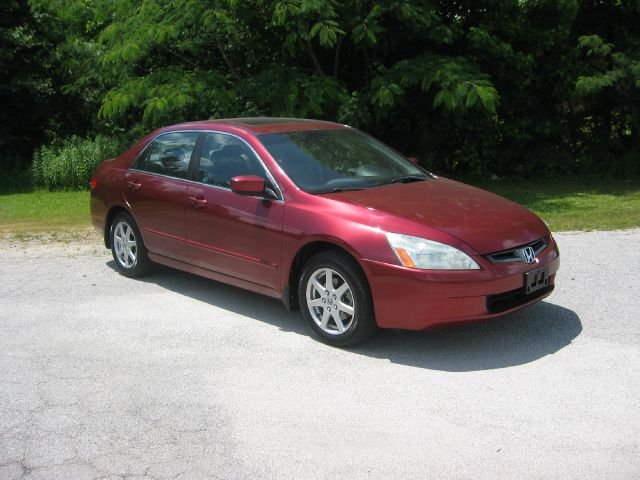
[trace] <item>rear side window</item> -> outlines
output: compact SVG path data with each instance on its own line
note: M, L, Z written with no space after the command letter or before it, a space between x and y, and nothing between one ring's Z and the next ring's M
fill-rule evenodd
M187 178L190 159L196 143L199 133L197 132L175 132L162 135L152 141L149 145L136 160L132 168L143 171L179 178Z

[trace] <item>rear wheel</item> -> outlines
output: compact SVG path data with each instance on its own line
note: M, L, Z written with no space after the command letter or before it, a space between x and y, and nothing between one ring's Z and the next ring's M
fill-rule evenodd
M129 214L123 213L119 213L114 219L111 225L110 236L111 250L118 270L124 275L130 277L139 277L149 272L152 268L152 263L149 259L139 231L135 222Z
M300 280L298 292L301 305L302 314L314 333L326 343L337 346L350 346L362 342L376 333L377 327L374 316L373 305L367 282L357 263L349 255L336 251L326 251L314 256L306 263Z

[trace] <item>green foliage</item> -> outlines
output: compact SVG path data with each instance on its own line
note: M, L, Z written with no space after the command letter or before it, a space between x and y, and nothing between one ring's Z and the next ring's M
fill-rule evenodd
M407 92L413 92L411 87L418 87L424 92L436 91L432 104L435 109L441 107L450 112L458 111L462 113L471 108L478 107L488 113L495 114L497 105L500 97L490 80L489 76L481 73L479 69L460 57L446 57L430 55L423 55L409 60L401 60L383 74L375 78L372 83L373 94L371 98L372 104L381 109L393 106L397 98L403 96Z
M21 166L11 165L5 165L3 173L0 177L0 196L10 193L22 192L31 188L31 171Z
M34 146L44 140L43 130L51 125L50 116L52 112L46 99L57 92L54 83L50 77L54 72L54 59L50 52L55 33L49 31L48 17L32 15L25 1L7 0L0 3L0 104L0 148L3 154L0 158L0 166L5 168L14 166L15 160L24 155L29 155Z
M185 0L164 3L148 0L124 1L106 8L114 20L97 35L97 43L103 50L101 67L114 84L104 95L99 112L100 118L109 122L122 123L133 117L151 127L178 119L253 114L337 117L343 104L354 94L363 99L358 105L375 113L378 120L387 116L403 97L419 93L430 99L434 107L463 114L467 109L479 109L494 115L500 97L488 74L463 57L434 53L432 49L452 41L452 30L442 23L433 8L404 1L386 3L356 2L352 4L330 0L220 2L213 8L207 4ZM408 56L394 38L400 30L416 34L416 43L408 50L421 50L423 54ZM377 50L383 48L394 51L387 60ZM362 77L362 70L368 71L369 81Z
M102 105L98 113L100 118L107 119L116 119L121 117L132 110L141 112L143 122L156 125L171 122L171 117L178 115L184 116L195 109L201 104L206 104L213 108L226 111L233 98L225 88L224 79L214 73L197 74L190 72L183 72L176 68L167 68L143 77L130 78L108 92L104 98Z
M595 34L580 36L577 49L586 57L587 62L583 70L586 74L579 76L575 84L575 93L585 105L585 113L591 118L591 130L608 129L608 144L598 144L598 148L610 154L612 149L615 153L615 157L607 163L608 170L619 176L637 176L640 172L640 159L638 152L640 145L640 36L620 36L615 43L606 41L602 36ZM640 11L640 4L636 9Z
M96 168L103 160L117 156L123 149L122 142L109 137L98 136L94 139L87 139L74 136L53 145L40 147L34 154L32 169L32 180L34 185L51 189L63 188L68 189L86 189Z
M340 37L345 35L345 31L341 29L337 20L336 6L337 2L333 0L295 0L286 2L280 1L276 2L272 22L274 26L282 27L289 32L286 37L284 47L294 56L299 44L310 45L313 40L317 40L320 46L327 48L334 47Z
M9 152L1 162L26 166L35 146L72 135L139 136L162 125L199 119L244 116L288 116L313 117L349 123L378 136L402 152L419 157L428 167L448 175L513 176L614 172L617 176L640 170L635 164L640 143L640 7L638 1L518 0L388 0L218 0L214 2L187 0L98 0L71 2L64 0L8 0L0 5L0 71L3 75L0 145Z
M576 92L582 96L598 94L607 87L619 86L623 93L631 93L640 87L640 60L633 58L622 52L615 51L615 46L611 43L605 43L598 35L580 36L578 47L586 52L587 57L593 57L595 61L596 72L589 76L579 76L576 85ZM634 53L640 58L640 52Z

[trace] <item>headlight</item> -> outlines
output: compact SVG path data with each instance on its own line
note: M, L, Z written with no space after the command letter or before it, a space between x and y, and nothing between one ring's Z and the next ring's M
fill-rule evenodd
M463 270L480 269L479 265L465 253L448 245L433 241L417 237L387 232L386 236L391 247L402 264L407 267L421 269L450 270Z

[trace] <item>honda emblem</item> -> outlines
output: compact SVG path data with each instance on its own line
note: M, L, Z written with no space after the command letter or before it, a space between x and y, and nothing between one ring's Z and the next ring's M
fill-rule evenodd
M521 257L526 263L531 264L535 262L535 252L533 248L529 246L528 247L522 248L520 251Z

